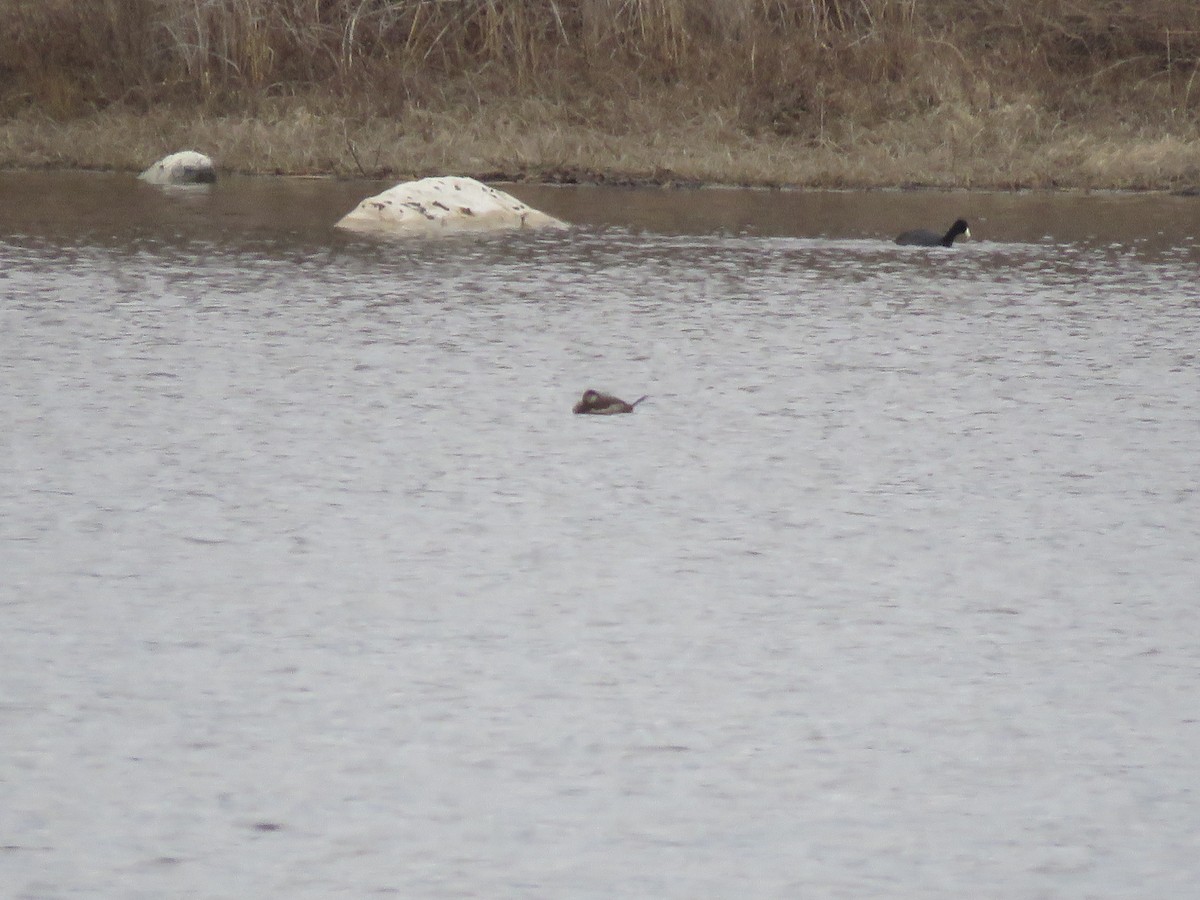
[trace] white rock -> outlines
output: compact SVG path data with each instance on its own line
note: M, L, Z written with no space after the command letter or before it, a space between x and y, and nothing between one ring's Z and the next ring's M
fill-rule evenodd
M360 232L378 232L404 235L474 231L493 231L541 228L566 228L566 223L530 207L510 195L470 178L443 176L402 183L364 200L353 210L336 223L337 227Z
M212 160L203 154L193 151L182 151L168 156L157 162L140 174L139 178L150 183L169 185L212 183L216 181L216 172Z

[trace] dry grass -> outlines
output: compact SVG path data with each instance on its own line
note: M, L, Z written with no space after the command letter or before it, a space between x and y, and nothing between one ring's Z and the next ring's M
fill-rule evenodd
M975 186L1168 187L1200 179L1200 4L1187 0L834 0L99 0L0 0L0 164L138 168L165 152L187 146L213 153L224 167L242 171L401 175L447 172L557 179L599 173L633 178L858 186L910 183Z

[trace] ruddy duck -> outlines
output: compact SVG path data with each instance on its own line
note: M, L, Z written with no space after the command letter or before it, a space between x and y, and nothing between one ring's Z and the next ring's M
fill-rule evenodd
M592 389L587 389L583 394L581 399L572 409L575 414L586 414L607 415L625 413L631 413L638 404L647 398L643 395L632 403L628 403L614 396L602 393Z

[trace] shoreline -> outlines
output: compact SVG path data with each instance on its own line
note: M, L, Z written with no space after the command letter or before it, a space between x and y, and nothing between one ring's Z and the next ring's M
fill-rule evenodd
M1081 195L1200 197L1200 185L1177 188L1162 187L999 187L914 184L910 185L825 186L792 183L768 184L687 181L673 178L658 179L633 177L617 172L586 173L575 179L556 177L537 179L524 174L508 175L502 172L470 173L455 172L429 173L399 180L383 176L352 173L302 173L225 170L218 168L218 181L231 176L240 178L327 181L379 181L391 185L418 178L440 175L469 177L490 185L526 185L551 188L607 188L621 190L703 191L751 191L767 193L872 193L894 194L949 193L1013 195ZM137 176L143 169L75 165L46 164L1 165L0 175L69 173Z
M921 122L894 123L858 133L856 141L816 145L773 135L748 135L728 126L723 110L711 110L707 121L695 122L661 102L644 105L624 132L565 122L562 109L513 101L465 110L414 111L394 119L353 119L330 111L314 113L302 103L285 103L256 115L209 116L161 107L144 114L113 107L65 122L32 111L0 121L0 171L70 170L137 173L169 153L191 148L212 157L221 174L348 178L397 182L433 175L464 175L489 183L585 185L671 189L744 188L771 190L1126 192L1194 195L1200 191L1200 141L1189 128L1120 130L1099 124L1061 126L1046 134L1026 134L1019 145L995 146L974 134L960 141ZM982 132L994 136L1003 122L992 122Z

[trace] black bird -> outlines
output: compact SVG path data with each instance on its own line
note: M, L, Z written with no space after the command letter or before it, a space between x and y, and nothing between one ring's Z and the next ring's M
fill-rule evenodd
M632 403L628 403L614 396L589 389L583 393L581 400L573 408L574 414L588 414L607 415L633 412L635 406L646 399L645 395Z
M961 235L970 236L970 232L967 221L958 218L944 235L925 229L919 229L907 231L899 235L895 240L896 244L905 245L926 246L931 247L936 246L951 247L955 239Z

